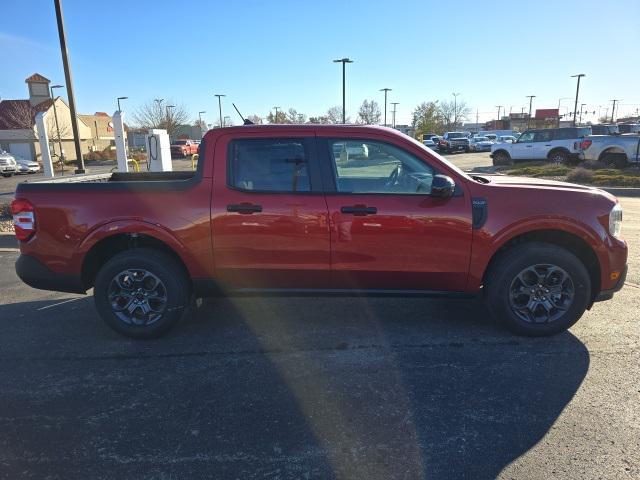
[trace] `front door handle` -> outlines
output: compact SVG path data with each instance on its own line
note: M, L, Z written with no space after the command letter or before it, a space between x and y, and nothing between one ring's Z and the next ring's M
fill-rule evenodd
M262 206L248 203L243 203L239 204L231 204L227 205L227 212L235 212L243 214L249 214L253 213L262 212Z
M526 145L527 148L531 148L534 146L532 145Z
M346 214L352 214L355 216L364 216L378 213L376 207L368 207L364 205L356 205L354 206L345 206L341 207L341 213Z

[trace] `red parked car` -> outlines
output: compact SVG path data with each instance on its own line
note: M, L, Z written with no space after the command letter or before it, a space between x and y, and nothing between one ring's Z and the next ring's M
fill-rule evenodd
M186 158L191 155L198 153L198 144L192 140L181 139L175 141L171 143L170 148L171 153L172 157L179 157Z
M622 211L615 197L599 189L539 179L467 174L416 141L389 128L357 126L251 125L209 130L201 144L197 172L89 174L83 183L65 178L19 184L12 207L21 253L15 268L21 280L36 288L81 293L93 287L96 307L106 322L117 331L136 338L162 335L179 320L193 295L418 295L443 294L467 296L482 294L491 312L517 334L548 335L568 329L595 301L608 300L624 285L628 247L620 236ZM366 148L367 156L349 154Z

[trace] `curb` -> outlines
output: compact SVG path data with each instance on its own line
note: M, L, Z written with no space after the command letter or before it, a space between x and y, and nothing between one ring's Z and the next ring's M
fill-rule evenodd
M628 187L596 187L614 195L618 197L640 197L640 188Z

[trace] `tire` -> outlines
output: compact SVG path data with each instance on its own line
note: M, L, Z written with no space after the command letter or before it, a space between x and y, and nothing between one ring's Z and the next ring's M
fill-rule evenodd
M586 268L580 260L567 250L555 245L536 242L527 242L507 250L490 268L486 275L485 284L487 305L493 317L499 321L514 333L527 336L550 336L566 330L576 323L583 314L591 300L591 281ZM533 303L537 304L532 314L527 307ZM541 281L535 274L546 274L546 279ZM562 292L555 295L548 290Z
M2 173L2 177L9 178L13 176L13 173Z
M499 166L512 165L513 162L508 152L502 150L494 152L493 157L492 156L494 166Z
M548 156L548 160L552 163L560 165L567 165L569 162L569 156L567 152L563 150L555 150L550 152Z
M602 158L602 162L611 167L619 169L625 169L628 165L628 160L626 154L622 153L605 153Z
M170 256L157 250L142 248L137 248L119 253L106 262L97 275L94 288L94 299L97 310L104 321L113 329L123 335L133 338L141 339L158 337L166 333L178 322L189 305L191 294L190 280L182 265ZM120 288L119 283L128 284L130 288ZM152 310L145 312L145 301L146 308Z

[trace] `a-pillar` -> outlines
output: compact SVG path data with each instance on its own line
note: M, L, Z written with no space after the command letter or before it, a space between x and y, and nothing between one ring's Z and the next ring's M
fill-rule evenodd
M54 172L49 146L49 142L46 124L46 118L47 112L40 112L36 114L35 120L37 129L43 167L45 177L52 178L54 177Z

